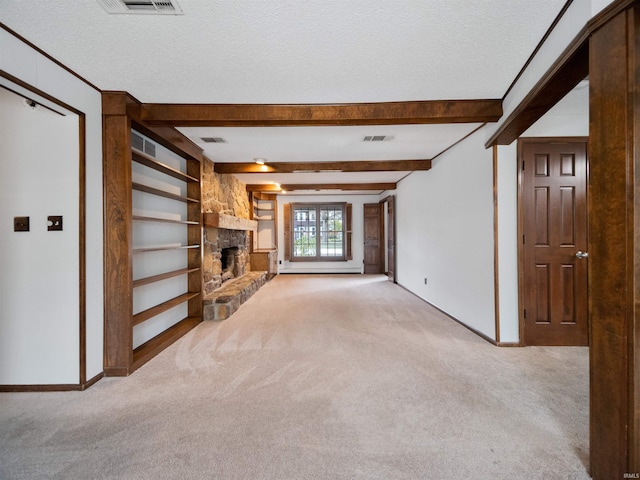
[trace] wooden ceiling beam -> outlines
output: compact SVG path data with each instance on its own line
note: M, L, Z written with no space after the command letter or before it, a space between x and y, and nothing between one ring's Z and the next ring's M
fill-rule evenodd
M496 122L502 115L502 101L498 99L485 99L481 100L451 100L334 104L164 104L149 103L141 105L141 116L148 125L183 127L302 126L332 126L428 124L467 123Z
M252 192L279 192L283 191L287 192L303 190L332 190L355 191L371 190L375 191L396 190L396 182L388 182L386 183L333 183L311 184L283 184L279 186L272 184L248 184L245 190Z
M429 170L431 167L431 160L427 159L421 159L419 160L356 161L320 162L291 162L269 163L264 165L260 165L255 163L214 163L214 172L224 174L259 173L307 173L330 172L363 172L386 171L408 171Z

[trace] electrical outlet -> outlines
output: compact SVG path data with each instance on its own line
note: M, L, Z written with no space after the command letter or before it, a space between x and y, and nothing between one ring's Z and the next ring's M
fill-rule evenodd
M424 279L424 283L426 286L428 282L426 276Z

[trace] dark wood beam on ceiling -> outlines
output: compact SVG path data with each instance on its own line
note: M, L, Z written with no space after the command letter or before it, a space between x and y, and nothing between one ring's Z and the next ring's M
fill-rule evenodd
M431 167L431 160L427 159L422 159L418 160L399 160L377 161L349 161L327 162L291 162L269 163L264 165L260 165L255 163L214 163L214 169L215 173L230 174L253 173L298 173L339 172L362 172L385 171L408 171L429 170Z
M283 191L287 192L303 190L332 190L355 191L373 191L396 190L396 182L388 182L386 183L332 183L310 184L283 184L279 186L272 184L248 184L245 189L250 192L279 192Z
M589 58L588 35L585 29L571 44L509 116L501 126L484 145L488 148L494 145L509 145L515 140L555 105L581 81L589 75Z
M502 115L502 101L494 98L484 100L452 100L333 104L185 104L143 104L141 112L143 120L150 125L194 127L287 126L325 126L421 124L473 123L496 122Z

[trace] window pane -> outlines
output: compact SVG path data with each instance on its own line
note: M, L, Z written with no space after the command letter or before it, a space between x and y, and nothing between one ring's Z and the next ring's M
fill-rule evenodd
M310 219L315 216L315 208L295 208L293 217L294 221L293 229L294 233L294 242L293 255L296 257L316 257L315 222Z
M344 259L345 248L344 243L343 223L344 209L343 205L304 205L292 206L292 238L293 242L292 249L294 258L313 260L332 259Z
M343 257L342 218L342 207L322 207L320 210L321 225L320 226L321 230L320 247L321 251L320 255L326 257Z

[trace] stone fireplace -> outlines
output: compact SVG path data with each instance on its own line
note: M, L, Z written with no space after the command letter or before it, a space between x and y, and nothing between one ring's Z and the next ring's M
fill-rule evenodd
M241 276L250 271L250 258L247 231L212 227L206 227L204 231L204 295L210 294L222 286L224 282Z

